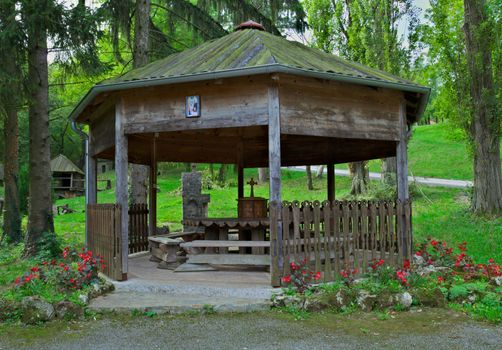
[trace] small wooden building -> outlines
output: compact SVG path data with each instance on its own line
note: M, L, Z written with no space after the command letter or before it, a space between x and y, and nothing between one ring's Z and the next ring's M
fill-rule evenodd
M62 154L59 154L56 158L52 159L50 165L52 174L53 188L57 197L60 198L68 198L83 195L85 190L85 173L80 169L70 160Z
M411 253L411 209L408 196L406 143L413 124L420 118L427 102L429 89L387 73L345 60L265 32L255 23L244 23L235 32L157 61L94 86L72 112L71 117L75 122L89 125L88 214L87 242L98 239L121 240L120 245L110 244L109 256L122 273L112 275L126 278L129 227L128 204L128 163L144 164L151 167L149 214L150 232L156 232L156 162L229 163L239 165L239 199L243 194L243 169L247 167L268 167L270 176L269 203L269 216L260 220L258 224L269 228L264 242L252 246L267 247L265 261L270 261L272 284L277 285L294 259L311 256L316 268L322 270L324 280L333 279L333 273L341 269L368 263L368 259L385 256L398 263ZM338 202L334 197L334 164L397 156L398 196L394 202ZM328 191L324 202L304 202L282 203L281 198L281 166L314 165L326 164L328 171ZM96 166L98 158L114 159L116 178L116 204L96 204ZM104 234L102 222L96 223L97 217L107 217L108 232ZM226 225L226 220L215 220L212 225ZM249 220L238 225L253 225Z

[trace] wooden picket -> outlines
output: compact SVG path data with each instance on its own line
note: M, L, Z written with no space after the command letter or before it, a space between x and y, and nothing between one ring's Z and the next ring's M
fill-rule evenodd
M356 269L360 272L365 272L372 260L383 259L390 265L399 266L410 257L412 245L411 202L365 201L327 201L301 202L296 201L280 203L270 202L270 238L273 245L277 245L277 249L271 249L272 258L271 263L272 284L277 285L281 277L290 274L290 263L305 260L312 270L321 272L324 281L332 281L341 270ZM282 237L278 237L279 227Z
M148 231L148 213L149 213L148 209L147 204L134 204L129 207L129 254L146 251L148 251Z
M102 272L109 277L119 281L123 279L121 252L121 226L120 222L121 214L121 210L120 205L114 204L89 204L87 207L88 243L88 248L94 255L103 257L104 263L104 267Z

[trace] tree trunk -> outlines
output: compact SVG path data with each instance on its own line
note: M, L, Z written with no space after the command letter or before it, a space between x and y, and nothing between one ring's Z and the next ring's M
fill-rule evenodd
M359 195L365 193L367 189L368 179L369 175L367 169L367 160L362 162L358 162L348 163L349 169L351 176L352 180L351 193L353 195Z
M46 29L43 25L44 21L30 19L28 34L28 95L29 117L29 204L28 231L26 236L25 255L32 256L37 253L37 242L43 232L54 232L52 207L51 186L52 182L50 164L50 137L48 111L48 83L47 38ZM46 1L40 1L36 6L42 13L46 5ZM29 13L29 17L39 17L38 13Z
M325 166L324 165L320 165L318 168L317 175L315 176L319 179L322 179L324 171Z
M226 171L227 165L225 164L221 164L218 175L218 181L220 184L224 184L226 181Z
M489 21L486 11L486 4L484 0L464 0L464 32L466 40L466 47L468 70L470 77L470 94L472 102L472 119L470 134L474 147L474 193L472 206L475 212L485 214L498 214L502 212L502 181L500 155L500 134L501 114L497 107L495 90L492 73L492 54L491 50L494 42L493 24Z
M306 165L307 182L307 186L308 190L312 190L314 189L313 187L312 174L311 167L309 164L307 167Z
M266 168L258 168L258 183L262 184L266 182L268 178L268 174L267 170L269 170Z
M381 181L386 185L390 186L394 188L395 187L397 182L396 181L397 171L396 158L394 157L390 157L382 159L381 170Z
M0 85L0 102L3 106L5 119L3 124L4 134L4 195L3 234L7 237L9 242L18 242L22 239L19 188L19 137L18 116L19 100L18 95L11 93L21 91L19 81L20 73L17 67L18 63L16 49L12 41L7 32L0 45L4 48L0 53L0 61L7 75ZM5 2L0 9L0 21L4 23L12 25L15 20L14 14L15 10L14 2Z
M135 21L135 30L133 54L133 67L136 68L146 65L149 59L148 51L149 45L149 33L150 11L150 0L136 0ZM149 171L148 166L135 164L131 164L131 177L130 200L132 204L139 203L143 204L147 202L148 182Z

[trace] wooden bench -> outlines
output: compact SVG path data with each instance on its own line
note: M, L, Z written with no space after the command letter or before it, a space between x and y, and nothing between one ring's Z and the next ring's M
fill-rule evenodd
M227 265L243 265L266 266L270 266L270 254L216 254L212 253L213 249L218 248L227 249L233 247L239 248L243 247L260 248L270 248L270 241L240 241L218 240L196 240L191 242L181 243L180 245L183 249L190 250L194 248L211 249L211 251L199 254L187 254L188 263L193 264Z
M160 236L152 236L148 237L148 241L150 248L150 252L151 256L150 261L159 262L159 268L166 268L170 264L174 264L178 262L178 252L181 244L184 240L165 237L168 235L164 235Z

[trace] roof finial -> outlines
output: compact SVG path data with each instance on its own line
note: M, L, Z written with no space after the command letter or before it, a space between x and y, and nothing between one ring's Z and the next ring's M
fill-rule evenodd
M238 25L235 29L237 32L237 30L252 29L258 30L265 31L265 29L263 25L259 23L250 20L247 21L242 23Z

